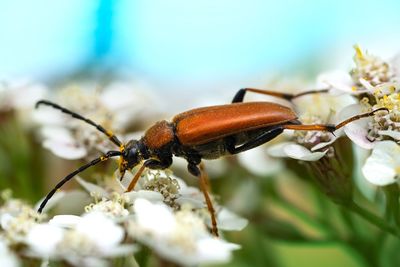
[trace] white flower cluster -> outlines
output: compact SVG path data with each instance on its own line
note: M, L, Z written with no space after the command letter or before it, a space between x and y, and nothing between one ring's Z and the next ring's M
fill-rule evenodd
M374 185L383 186L397 182L400 172L400 90L398 66L395 61L386 61L362 51L359 46L355 46L356 52L354 57L355 67L348 73L340 71L333 71L321 74L317 80L317 88L328 88L330 93L314 95L302 98L302 102L294 104L300 107L307 107L301 113L300 119L304 124L337 123L353 116L381 108L388 109L376 112L372 117L357 120L345 126L343 131L336 131L334 135L321 132L300 132L293 135L291 142L282 142L269 148L269 154L276 157L288 157L304 161L314 161L332 155L332 144L344 133L357 145L363 149L372 151L367 159L363 164L362 171L365 178ZM336 119L332 121L325 115L321 115L328 110L332 111L332 115L336 114ZM321 102L322 97L329 99Z
M147 171L142 174L135 191L125 192L134 174L126 172L123 181L119 181L118 170L112 177L105 175L99 176L96 185L76 176L76 180L93 198L92 203L84 207L85 212L82 216L68 215L58 215L47 221L46 215L39 215L35 209L9 197L0 208L0 253L9 253L8 261L16 264L7 266L17 266L26 259L43 261L42 267L54 261L60 261L72 266L114 266L113 260L123 258L135 265L135 254L143 246L148 247L158 258L184 266L229 262L232 254L240 246L228 242L211 234L211 219L205 202L203 193L196 188L188 186L180 179L174 176L168 171ZM133 90L126 84L114 83L101 90L84 91L74 87L69 87L59 91L51 92L47 90L31 99L27 114L34 115L29 118L38 125L44 147L50 150L57 156L67 159L88 159L108 150L111 142L94 128L58 111L51 110L43 106L33 114L32 110L39 99L48 99L88 117L108 129L115 130L117 135L122 137L123 142L129 139L130 132L144 129L142 124L153 120L160 112L152 102L154 97L143 91ZM241 230L246 226L247 220L241 218L224 208L217 205L212 196L215 207L219 231ZM67 199L73 194L60 191L56 193L46 207L45 212L66 202L77 204L78 201ZM14 98L12 89L5 85L0 93ZM8 109L21 110L19 105L10 102L8 106L0 106ZM27 90L37 90L37 86L26 85Z
M116 178L109 178L101 187L77 177L76 180L94 197L94 202L86 206L83 216L69 215L58 215L47 221L44 215L39 215L34 209L18 200L7 197L0 209L0 250L10 251L8 260L18 266L18 257L42 260L44 266L53 261L64 261L73 266L112 266L112 259L123 257L134 259L134 254L143 246L149 247L160 258L186 266L191 266L208 263L222 263L230 261L233 251L240 247L210 234L209 214L204 203L203 194L196 188L188 186L180 179L162 171L146 171L138 185L138 191L126 192L126 185L133 176L129 174L123 184ZM216 211L219 230L241 230L246 226L247 220L241 218L219 206ZM163 189L159 191L153 187ZM61 197L54 197L60 201Z

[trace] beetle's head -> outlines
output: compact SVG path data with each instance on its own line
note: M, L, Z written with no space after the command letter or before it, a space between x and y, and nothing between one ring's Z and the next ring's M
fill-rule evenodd
M140 151L140 145L141 145L140 141L135 140L131 140L125 145L119 166L119 170L122 175L124 174L126 170L130 170L131 169L140 163L143 159L143 158Z

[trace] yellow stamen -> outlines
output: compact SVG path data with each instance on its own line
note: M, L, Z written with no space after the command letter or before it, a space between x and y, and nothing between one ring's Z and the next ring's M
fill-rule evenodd
M358 46L357 44L353 46L356 52L356 58L361 61L365 60L364 54L363 53L359 45Z

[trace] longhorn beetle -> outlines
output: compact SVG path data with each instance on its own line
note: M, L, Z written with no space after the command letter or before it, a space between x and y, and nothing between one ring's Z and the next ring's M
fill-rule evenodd
M272 91L250 88L243 88L236 93L231 104L212 106L194 109L178 114L169 122L164 120L157 122L147 130L142 138L138 140L131 140L124 144L110 131L90 120L76 113L49 101L43 100L37 102L36 107L43 105L50 106L87 123L93 126L108 137L120 150L110 151L86 164L69 174L51 190L40 205L38 212L41 213L46 204L59 188L76 175L88 168L113 157L120 157L119 169L122 178L125 172L140 164L139 169L128 186L127 191L132 191L145 168L154 169L166 169L173 163L172 156L183 157L188 162L188 171L193 175L199 178L200 186L205 198L206 205L210 213L212 225L212 233L218 237L217 223L214 209L207 190L207 177L200 165L202 159L216 159L223 156L237 154L259 146L271 140L282 133L286 129L309 131L326 131L331 133L349 123L358 119L370 116L378 111L387 109L383 108L351 117L336 125L330 124L318 124L306 125L301 123L293 110L285 106L269 102L243 102L246 92L250 92L278 97L291 101L293 99L308 94L327 92L327 90L318 91L314 90L296 94L286 94Z

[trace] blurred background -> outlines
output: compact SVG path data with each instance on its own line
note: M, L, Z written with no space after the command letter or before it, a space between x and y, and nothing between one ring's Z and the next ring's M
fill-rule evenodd
M384 58L389 58L400 52L400 36L398 28L400 24L400 1L393 0L373 1L360 0L314 1L289 0L285 1L241 0L196 1L172 0L168 1L158 0L39 0L35 1L13 0L0 0L0 81L28 79L42 83L51 88L73 81L90 80L102 83L118 79L137 80L164 98L174 111L196 106L204 102L227 103L240 87L264 87L272 79L300 77L313 80L319 72L338 68L348 70L352 67L353 45L356 44ZM270 239L253 228L250 223L243 237L230 237L243 246L230 266L365 266L351 250L335 243L317 244L302 242L283 242ZM33 166L42 159L31 154L34 162L24 162L24 157L16 156L22 165L29 164ZM215 182L217 188L225 188L224 179ZM44 193L35 191L35 197ZM22 139L17 144L25 145ZM324 203L331 207L332 203ZM272 251L273 255L265 254Z
M398 33L400 2L395 0L373 1L307 1L293 0L283 1L243 0L195 1L173 0L169 1L111 0L41 0L35 1L13 0L1 0L0 5L0 79L29 78L49 84L89 75L95 77L124 76L140 78L161 92L179 92L180 99L193 96L194 91L199 97L216 94L229 96L243 86L263 86L271 77L293 75L314 75L321 71L338 67L351 68L352 46L357 43L372 52L379 50L381 57L389 57L398 52L400 37Z

